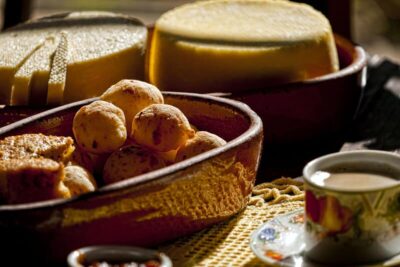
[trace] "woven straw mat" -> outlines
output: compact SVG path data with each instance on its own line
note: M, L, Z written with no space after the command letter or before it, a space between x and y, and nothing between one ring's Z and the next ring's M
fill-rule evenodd
M159 250L164 252L171 258L174 267L185 266L211 266L215 267L220 266L253 266L266 266L265 263L261 262L250 249L250 235L263 223L277 216L303 207L304 201L303 183L289 178L281 178L270 182L261 184L254 187L251 199L246 209L228 221L221 223L190 236L178 240L173 243L159 248Z

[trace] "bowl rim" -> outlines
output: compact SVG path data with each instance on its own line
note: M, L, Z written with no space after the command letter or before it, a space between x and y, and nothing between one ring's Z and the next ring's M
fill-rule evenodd
M179 171L183 171L198 163L213 158L246 142L263 133L263 124L261 118L246 104L235 100L208 95L193 93L180 92L162 91L162 94L166 97L193 99L197 101L215 104L234 110L243 115L250 123L249 127L241 134L228 142L223 146L216 148L182 161L160 169L137 176L133 179L131 178L108 185L103 186L92 192L87 193L67 199L54 199L29 203L0 205L0 212L15 212L19 211L43 209L70 204L94 197L108 194L120 190L129 188L167 177ZM87 104L99 99L98 97L88 99L79 101L53 108L10 124L0 128L0 135L3 135L12 130L21 128L30 123L37 120L42 119L52 114L70 109ZM258 169L259 160L256 167Z
M398 183L369 189L341 189L329 186L330 185L320 185L311 179L312 175L319 171L323 170L327 167L320 167L325 165L329 166L329 162L336 162L339 166L341 162L364 162L364 164L368 164L368 162L374 162L393 167L394 166L398 166L400 162L400 155L394 152L378 150L369 150L361 149L363 150L345 151L340 151L320 156L308 162L303 168L302 172L303 182L326 192L334 192L347 195L360 194L366 194L376 192L389 190L397 188L400 188L400 177L392 177L393 179L398 181Z
M352 62L347 66L335 72L330 73L303 81L297 83L314 83L343 77L361 70L361 69L367 65L367 61L368 57L365 51L362 47L343 37L338 34L334 33L335 44L341 48L345 48L349 52L353 54Z
M337 71L333 72L320 76L300 81L296 81L278 84L274 84L261 88L256 88L243 91L227 92L216 92L211 94L216 96L233 97L238 97L251 95L255 93L261 93L266 94L284 90L285 92L292 89L299 90L304 90L308 89L307 86L313 85L317 85L322 82L325 82L346 77L361 71L367 66L368 60L368 56L365 50L362 46L358 45L342 36L338 34L334 33L335 44L337 48L341 48L348 52L348 53L352 55L352 59L351 63L343 68L341 68Z
M171 267L172 263L169 257L165 254L156 250L138 247L129 246L109 245L97 245L93 246L82 247L77 249L70 252L67 257L67 261L68 265L72 267L76 267L80 266L85 267L78 261L82 254L89 254L97 251L97 252L108 251L117 251L120 253L125 253L129 252L134 251L141 254L153 254L160 262L160 267Z

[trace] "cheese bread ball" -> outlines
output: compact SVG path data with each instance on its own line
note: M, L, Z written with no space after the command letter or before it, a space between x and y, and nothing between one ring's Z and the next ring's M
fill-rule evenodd
M75 196L96 190L97 186L96 182L94 178L91 173L82 167L77 165L72 165L64 167L64 178L63 182L65 186L70 190L71 196Z
M88 152L85 151L78 147L74 152L72 156L72 162L71 160L72 165L78 165L83 167L94 175L96 176L98 175L102 175L104 165L107 159L110 155L111 153L96 154Z
M200 131L196 132L195 136L187 141L186 144L179 148L176 157L176 162L178 162L194 156L202 153L211 149L225 145L227 142L218 136L213 134L206 131Z
M176 153L177 155L177 149L175 150L171 150L167 152L156 152L168 165L171 164L175 163Z
M188 120L182 112L177 108L173 106L165 104L153 104L139 112L134 118L132 122L132 128L130 136L137 144L145 146L159 152L165 152L176 149L185 143L187 139L191 138L195 132L191 127Z
M66 199L71 197L72 196L70 191L68 187L66 187L63 181L61 181L57 189L58 193L58 197L60 198L64 198Z
M117 106L123 110L127 124L128 133L130 130L133 117L141 110L146 107L152 104L162 104L164 101L162 94L158 88L148 83L136 80L129 80L125 79L120 81L112 86L103 93L101 97L102 100L109 102Z
M125 119L123 111L119 108L112 104L104 101L99 100L94 102L79 109L74 118L73 123L73 131L77 144L85 151L98 154L112 152L123 145L127 137L127 132L125 124Z
M164 161L158 154L148 150L145 150L139 147L132 145L126 146L113 153L108 159L105 164L103 173L103 177L105 184L109 184L126 179L149 172L166 166Z

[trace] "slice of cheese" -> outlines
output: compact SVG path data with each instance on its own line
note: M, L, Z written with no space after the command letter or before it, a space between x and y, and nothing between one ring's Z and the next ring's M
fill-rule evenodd
M18 70L15 75L12 88L10 105L26 105L30 104L35 105L40 105L46 103L43 101L46 97L47 93L47 87L52 58L57 47L59 38L55 38L54 36L50 36L38 50L34 52Z
M201 1L181 6L162 15L156 22L149 61L149 81L164 90L193 91L202 92L225 91L238 91L253 88L264 88L272 84L303 80L329 73L338 70L338 60L332 32L329 22L322 14L307 5L285 1L263 0L213 0Z
M0 104L6 104L10 102L11 94L11 90L15 73L25 61L43 45L44 41L43 36L29 34L21 36L17 33L13 34L0 34Z
M55 105L59 104L63 102L63 97L65 86L67 73L68 53L68 41L66 32L61 32L60 41L56 50L55 53L52 64L52 67L48 84L47 97L47 105Z
M144 79L144 65L145 51L147 40L147 28L137 21L126 17L104 12L98 13L83 12L81 13L72 13L65 19L73 21L78 20L82 24L66 29L69 34L69 38L70 58L68 64L66 86L64 94L64 102L69 102L100 95L109 87L122 79Z
M19 46L19 42L29 42L30 47L46 38L63 35L55 52L50 58L50 69L40 72L40 81L36 82L36 75L32 76L30 84L31 103L38 104L46 103L53 105L75 101L100 95L110 86L122 79L144 79L144 58L147 39L147 28L139 21L129 17L108 12L91 12L75 12L52 16L27 22L0 34L0 40L13 38L15 46ZM24 85L19 77L28 61L32 62L34 57L39 53L39 49L24 57L20 56L14 60L16 63L5 65L0 59L0 77L11 77L18 72L14 86L26 86L28 79L24 79ZM15 100L10 103L13 105L21 105L26 103L27 96L17 93ZM1 104L8 104L7 90L0 87L0 97ZM9 58L13 57L12 49L8 49L7 55L0 49L0 57ZM8 78L9 84L13 84L13 78ZM47 58L39 60L47 61L48 55L42 55ZM47 79L46 86L41 82ZM4 45L0 44L0 48Z

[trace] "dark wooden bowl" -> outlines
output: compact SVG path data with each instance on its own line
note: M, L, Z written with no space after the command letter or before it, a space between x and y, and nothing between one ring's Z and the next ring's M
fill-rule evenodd
M331 135L342 131L352 120L358 106L363 85L365 80L367 57L363 48L352 43L339 35L334 35L340 63L340 71L301 82L295 82L261 89L249 90L228 94L224 96L246 103L261 117L265 126L265 143L270 144L282 144L305 141L327 135Z
M233 100L195 94L164 92L165 102L179 107L187 116L192 124L203 130L207 130L219 135L228 141L226 145L165 168L110 185L105 186L94 192L67 200L55 200L25 204L0 206L0 229L2 261L17 263L21 261L47 263L64 262L68 252L83 246L98 245L118 245L151 246L189 234L226 219L242 210L247 204L254 184L262 146L263 134L261 119L246 105ZM41 133L72 136L71 129L73 117L78 108L94 100L90 99L62 106L13 123L0 129L0 137L24 133L43 132Z

